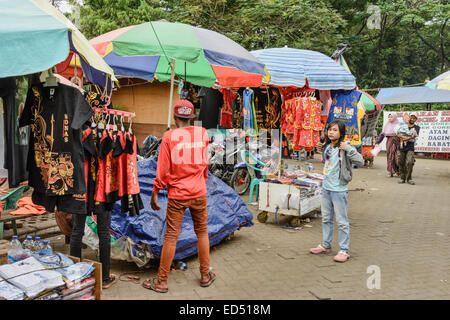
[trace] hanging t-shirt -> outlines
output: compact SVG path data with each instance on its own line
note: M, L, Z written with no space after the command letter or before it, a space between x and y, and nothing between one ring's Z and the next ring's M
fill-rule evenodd
M20 93L18 89L21 83L17 86L18 82L15 77L10 77L6 78L0 78L0 99L2 99L3 110L4 140L5 143L4 148L4 168L8 170L8 180L9 188L13 188L18 187L20 183L28 179L28 173L26 169L26 160L28 152L28 143L23 141L22 137L27 135L27 127L20 130L17 122L21 101Z
M255 116L254 95L254 91L251 89L245 89L242 94L243 98L243 129L249 133L250 134L257 134L257 125Z
M235 100L233 100L233 128L242 129L242 114L241 99L239 94L238 93Z
M221 110L221 114L220 127L223 128L233 128L233 100L237 99L236 98L236 95L232 90L228 89L221 89L220 92L222 93L223 97L223 104Z
M254 95L255 115L257 126L260 129L266 128L266 106L269 104L268 89L264 88L253 88Z
M216 129L219 123L220 115L220 109L223 104L223 98L222 94L219 90L210 88L202 87L199 92L198 97L202 98L200 110L199 119L202 123L202 127L206 129Z
M353 140L354 136L359 134L358 107L357 108L358 102L361 96L361 92L354 90L331 90L332 103L329 115L328 114L327 124L336 119L344 121L346 128L346 135L345 140L349 141Z
M20 126L31 125L30 146L28 157L29 184L35 191L44 193L48 196L56 196L86 193L86 188L84 162L84 151L82 143L82 125L92 117L94 112L84 98L80 91L73 87L60 84L55 87L44 87L39 84L32 86L28 92L26 103L20 121Z
M357 108L358 112L357 110L358 129L357 134L353 135L352 140L349 140L352 145L361 145L362 142L361 141L362 136L361 133L361 128L362 124L365 114L365 110L361 108Z
M269 88L269 102L266 108L266 116L265 121L267 129L278 129L280 126L281 113L281 109L282 101L280 91L276 88Z

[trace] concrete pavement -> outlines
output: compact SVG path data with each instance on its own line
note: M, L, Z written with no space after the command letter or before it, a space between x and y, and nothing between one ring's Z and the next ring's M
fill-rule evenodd
M218 278L210 288L199 287L199 266L196 256L185 260L188 266L186 271L177 270L169 274L169 293L158 294L132 282L120 281L109 289L103 291L103 299L141 299L150 300L181 299L185 300L198 299L286 299L314 300L322 299L450 299L450 162L442 160L417 159L413 174L416 185L398 184L398 178L386 178L386 157L378 156L372 169L360 168L354 171L354 180L349 186L350 260L342 264L334 263L333 256L339 251L336 225L332 255L315 256L309 253L309 248L320 243L322 238L321 219L317 217L310 222L311 227L298 230L281 229L276 223L273 214L269 214L268 222L261 224L256 220L257 206L249 206L254 215L255 226L237 231L231 239L223 242L211 249L211 265ZM142 281L157 274L157 264L140 271L134 263L112 260L112 272L117 274L138 270ZM68 254L68 245L64 244L64 235L49 237L55 250ZM97 259L95 252L87 248L85 258ZM315 168L320 169L323 165L314 159ZM243 199L248 202L247 194ZM281 223L287 220L282 218Z

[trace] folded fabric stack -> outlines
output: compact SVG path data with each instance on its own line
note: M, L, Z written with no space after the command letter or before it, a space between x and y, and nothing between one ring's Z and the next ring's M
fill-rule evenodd
M93 263L79 262L68 267L60 270L63 276L65 282L69 288L76 286L81 282L87 278L89 278L94 270Z
M62 294L63 296L63 300L93 300L96 298L92 295L94 294L95 283L95 279L94 277L90 277L83 280L76 285L71 286L64 289Z
M42 292L49 289L53 289L65 285L61 273L51 270L45 270L45 267L37 260L33 257L26 258L27 259L10 264L0 266L0 276L4 279L8 279L8 282L23 291L29 299L37 296Z
M30 298L26 298L25 300L62 300L62 292L65 286L59 286L58 288L46 290L42 292L38 295L34 297Z
M1 297L8 300L23 300L24 298L24 292L11 284L7 282L7 281L0 277L0 297Z
M298 186L309 187L318 187L321 185L321 181L315 179L305 178L297 178L290 183Z
M325 180L324 179L324 175L319 173L309 173L307 176L307 178L313 179L321 181Z

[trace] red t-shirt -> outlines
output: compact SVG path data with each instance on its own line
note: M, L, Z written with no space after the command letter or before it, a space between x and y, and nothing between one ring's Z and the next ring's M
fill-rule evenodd
M201 127L190 127L186 128L178 128L165 133L162 140L158 158L157 171L153 191L157 192L163 189L167 186L168 194L168 199L185 200L197 198L203 196L207 193L206 186L206 181L208 177L208 150L209 138L206 129Z

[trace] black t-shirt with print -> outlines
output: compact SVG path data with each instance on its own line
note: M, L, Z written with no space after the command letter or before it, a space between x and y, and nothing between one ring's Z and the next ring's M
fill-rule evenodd
M86 190L84 162L84 153L82 143L82 125L92 117L94 112L84 98L81 92L76 88L60 84L56 87L43 87L40 83L29 88L25 107L20 120L20 126L31 125L32 133L30 137L30 142L27 166L29 173L29 183L36 191L44 193L49 196L54 196L76 194L84 194Z

